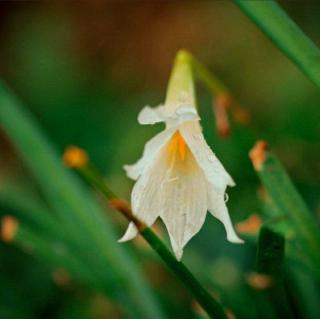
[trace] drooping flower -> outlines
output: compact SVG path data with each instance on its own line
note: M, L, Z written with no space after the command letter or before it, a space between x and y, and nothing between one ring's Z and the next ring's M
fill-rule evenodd
M165 130L156 135L146 144L142 158L136 164L124 167L128 176L136 181L131 196L132 210L135 216L150 226L160 217L163 221L169 233L172 248L178 260L182 257L183 249L187 242L200 230L205 220L207 210L224 224L228 240L235 243L243 242L235 232L225 202L225 192L227 186L233 186L234 182L207 144L204 138L200 124L200 119L196 109L193 88L193 84L188 78L189 73L188 64L184 61L178 58L171 77L165 104L155 108L145 107L138 116L138 123L143 124L155 124L161 122L166 124ZM138 232L134 224L130 223L125 235L119 241L123 242L134 238Z

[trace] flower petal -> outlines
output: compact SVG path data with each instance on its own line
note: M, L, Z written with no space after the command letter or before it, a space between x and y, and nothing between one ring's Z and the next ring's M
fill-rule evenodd
M181 133L199 165L202 169L208 181L216 187L224 190L226 185L232 186L236 185L231 177L226 171L221 163L209 147L204 139L202 131L200 126L198 122L189 122L183 124L179 129L180 133Z
M125 233L118 241L120 243L128 241L133 239L138 233L138 231L134 223L132 222L130 222L128 227Z
M150 140L146 143L143 154L142 158L138 160L135 164L129 165L124 165L124 169L126 170L127 176L134 180L138 179L138 177L142 174L144 170L148 168L164 145L168 142L176 130L175 128L166 129L155 136Z
M186 244L201 228L204 222L207 210L207 200L206 179L201 169L197 164L189 149L186 158L181 162L177 161L172 168L170 178L165 181L162 185L163 197L162 202L163 208L160 215L168 230L170 237L172 247L178 260L180 260L183 252L183 248ZM187 164L183 162L188 161Z
M196 121L200 120L200 119L197 112L195 107L190 105L181 105L176 109L174 113L167 115L166 121L167 127L171 127L175 126L178 127L184 123L190 121Z
M164 112L164 106L160 105L160 106L153 108L152 108L148 106L144 107L140 112L138 116L138 120L139 124L146 125L152 125L156 123L163 122L165 121L166 117L165 113Z
M133 214L146 224L146 225L151 226L159 215L163 208L163 194L161 186L168 170L167 163L163 157L166 151L167 150L162 150L158 155L153 162L151 166L148 167L138 179L134 186L132 191L131 198L132 208Z
M188 120L200 120L200 119L198 115L197 111L195 107L191 105L181 105L175 110L175 114L180 117L183 117Z
M226 190L217 189L208 183L208 209L212 215L222 222L226 230L227 236L228 241L235 243L243 243L244 241L238 237L233 227L231 219L226 205L224 195Z

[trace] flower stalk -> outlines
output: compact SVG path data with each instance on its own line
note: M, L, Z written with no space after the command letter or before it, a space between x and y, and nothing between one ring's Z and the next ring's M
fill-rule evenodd
M209 293L199 282L182 262L179 262L157 235L141 221L132 214L132 211L128 203L119 198L109 187L105 182L103 178L89 161L84 165L72 167L92 186L102 193L109 202L112 207L120 212L125 218L134 223L142 237L146 240L152 249L158 254L168 267L184 284L193 294L197 301L210 316L211 318L220 319L227 319L226 315L221 304L212 297ZM65 155L70 150L66 149Z
M215 117L216 125L218 134L222 137L228 137L230 129L227 111L229 111L232 115L235 121L245 126L250 120L250 113L238 103L224 83L211 71L203 64L199 61L190 53L184 50L180 50L177 56L186 63L188 63L190 68L196 79L200 82L209 90L213 97L213 110Z

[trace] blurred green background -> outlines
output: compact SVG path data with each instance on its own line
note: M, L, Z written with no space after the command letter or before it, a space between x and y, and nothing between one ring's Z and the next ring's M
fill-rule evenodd
M217 75L251 116L251 122L245 127L233 122L231 135L223 140L216 132L210 94L201 86L197 87L200 112L207 141L236 181L237 187L229 190L229 204L232 220L236 223L255 213L264 215L258 194L259 182L248 158L249 151L257 139L266 139L277 154L310 208L319 219L320 132L319 92L230 1L94 1L77 2L0 2L0 76L16 93L35 117L60 154L69 144L78 145L87 150L92 160L120 196L129 199L132 183L125 175L122 165L135 162L140 156L145 142L163 127L139 126L136 120L137 114L144 105L154 106L164 101L166 85L175 54L180 47L189 50ZM29 252L1 242L0 247L0 318L127 318L108 296L92 289L63 270L44 262ZM183 260L207 287L239 318L258 318L257 311L252 303L252 294L244 276L254 269L255 243L250 241L243 246L227 244L222 224L207 215L207 220L201 231L186 247ZM148 247L137 239L127 245L130 252L138 257L138 263L167 318L196 318L202 315L191 296ZM28 197L29 193L40 193L37 185L2 130L0 140L0 189L17 188ZM315 2L284 2L280 4L315 42L320 45L320 6ZM126 222L106 206L106 214L112 219L117 236L121 236L126 227ZM320 314L312 285L306 284L314 317ZM162 238L167 238L161 223L158 228ZM0 211L3 216L9 212Z

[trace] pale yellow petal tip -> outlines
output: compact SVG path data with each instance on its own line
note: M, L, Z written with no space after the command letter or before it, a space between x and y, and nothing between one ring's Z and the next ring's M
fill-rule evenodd
M227 237L228 241L235 244L244 244L245 242L245 241L237 236L236 237L232 236L234 237Z
M176 60L178 60L182 62L182 61L185 62L183 61L190 62L192 58L192 57L191 53L185 49L181 49L177 52L176 56Z
M129 241L135 237L129 238L128 239L126 235L124 235L116 241L119 243L124 243L128 241Z
M183 253L184 252L179 253L181 252L175 254L175 255L178 262L181 262L182 257Z
M131 240L137 236L138 232L137 227L133 224L135 223L131 222L130 223L124 235L119 239L118 238L118 243L123 243Z
M1 237L3 241L8 242L12 241L14 238L18 229L18 222L14 217L10 216L5 216L2 218L1 229Z
M236 229L238 233L243 234L250 235L254 235L258 233L260 229L262 224L262 220L260 216L256 214L253 214L250 216L245 220L237 224L236 225Z
M271 287L273 283L273 280L271 276L264 274L257 273L253 272L254 273L251 273L246 276L246 280L248 284L248 285L257 290L262 290L267 289Z
M133 180L137 180L138 176L139 178L139 173L137 172L136 165L124 165L123 168L125 170L126 174L129 178Z
M63 155L63 161L66 166L72 168L80 168L84 166L88 163L88 156L86 152L82 149L76 146L70 146L65 149L65 151Z
M178 261L180 262L182 258L183 253L183 249L179 248L178 249L174 249L174 253L176 257L177 261Z
M227 185L230 187L235 187L236 185L235 181L231 178L233 177L229 177L229 181Z

